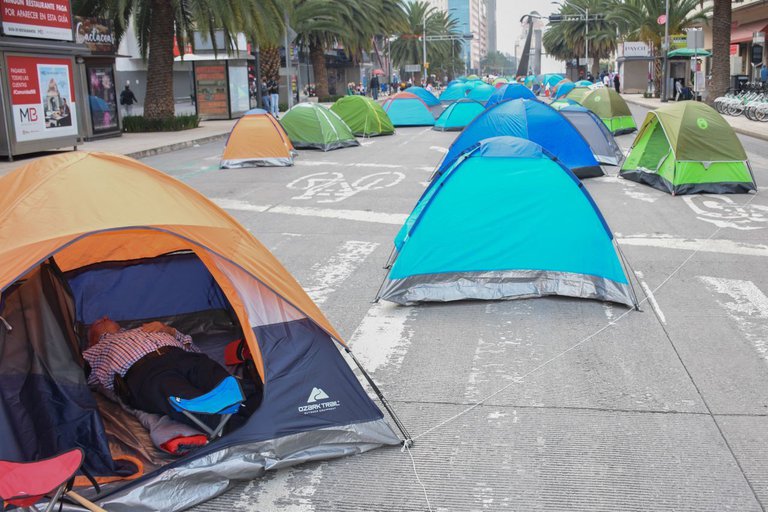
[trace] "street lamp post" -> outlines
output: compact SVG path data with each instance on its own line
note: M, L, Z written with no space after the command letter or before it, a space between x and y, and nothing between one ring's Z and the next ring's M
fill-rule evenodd
M425 9L423 17L423 69L422 79L423 85L426 85L427 79L427 51L426 30L427 10Z
M669 52L669 0L665 0L665 32L663 64L662 74L661 101L666 103L668 100L667 81L667 74L668 60L667 56Z

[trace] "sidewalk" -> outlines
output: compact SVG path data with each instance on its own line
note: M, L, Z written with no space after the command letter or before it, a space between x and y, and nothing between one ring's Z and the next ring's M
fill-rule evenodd
M135 158L140 158L166 152L224 139L228 136L236 120L218 120L214 121L203 121L198 128L174 132L130 133L124 133L119 137L115 137L86 142L77 146L78 150L85 151L108 152L121 154ZM3 175L35 159L54 154L55 150L31 155L18 155L12 163L4 159L0 163L0 175ZM71 146L60 150L72 150Z
M731 125L735 132L768 141L768 124L750 120L743 116L736 117L724 115L724 119ZM664 105L658 98L645 98L641 95L635 94L622 94L622 98L627 102L651 109L656 109ZM638 129L643 120L637 118Z

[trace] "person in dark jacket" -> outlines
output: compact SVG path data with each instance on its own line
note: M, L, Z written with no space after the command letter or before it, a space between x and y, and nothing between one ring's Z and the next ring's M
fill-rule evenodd
M618 93L620 93L620 80L619 75L617 72L614 76L613 80L615 91Z
M369 85L373 99L378 101L378 97L380 89L380 84L378 76L374 75L371 79Z

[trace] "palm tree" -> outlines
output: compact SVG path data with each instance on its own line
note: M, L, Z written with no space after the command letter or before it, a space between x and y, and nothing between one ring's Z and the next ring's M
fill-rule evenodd
M613 5L609 7L607 19L616 23L620 32L626 39L644 41L648 42L654 49L655 59L655 76L654 85L657 97L660 95L661 63L660 57L662 53L661 44L664 37L664 25L658 24L657 20L660 15L664 14L665 4L656 0L613 0ZM701 8L701 0L670 0L668 22L670 34L681 33L687 28L702 24L707 22L707 14L712 7Z
M141 54L147 61L147 86L144 116L150 119L161 119L175 116L173 88L173 51L174 39L182 49L195 31L208 35L215 44L215 31L223 31L226 51L234 51L233 35L242 31L254 37L266 36L274 26L282 27L283 8L281 0L229 0L225 2L217 0L74 0L72 9L81 15L106 17L114 20L118 40L122 37L130 20L133 20Z
M297 32L296 43L308 47L315 76L317 95L321 97L328 95L328 83L325 50L339 44L343 45L345 52L355 60L360 58L362 51L371 51L374 36L391 33L401 25L404 19L402 8L402 0L395 0L391 2L382 2L378 0L294 0L294 7L291 22L292 28Z
M426 34L434 36L445 36L450 39L442 41L427 41L427 48L428 59L432 64L430 69L440 69L445 72L456 64L456 57L460 55L461 49L460 33L457 20L446 13L436 9L423 0L418 0L408 4L405 8L406 27L391 44L391 57L396 67L401 67L406 64L412 64L421 63L423 59L423 37L426 23Z
M712 23L713 40L712 47L712 79L710 89L707 98L707 102L711 105L717 97L723 96L729 88L730 68L729 49L731 33L731 10L732 4L731 0L714 0Z

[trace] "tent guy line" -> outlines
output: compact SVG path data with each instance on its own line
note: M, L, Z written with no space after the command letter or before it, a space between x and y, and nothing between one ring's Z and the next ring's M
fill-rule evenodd
M508 384L502 387L463 410L440 423L412 437L414 441L440 428L466 414L514 385L522 382L529 376L537 372L553 362L579 347L616 324L635 309L627 309L626 311L591 334L582 339L573 345L540 364L519 377L514 379ZM654 294L667 284L670 280L682 270L687 263L701 251L698 249L692 253L679 265L657 286L652 291ZM704 241L712 240L723 228L718 226ZM758 195L757 192L745 202L743 206L749 205ZM646 297L639 301L638 307L650 299L647 294ZM710 410L709 415L713 417Z

